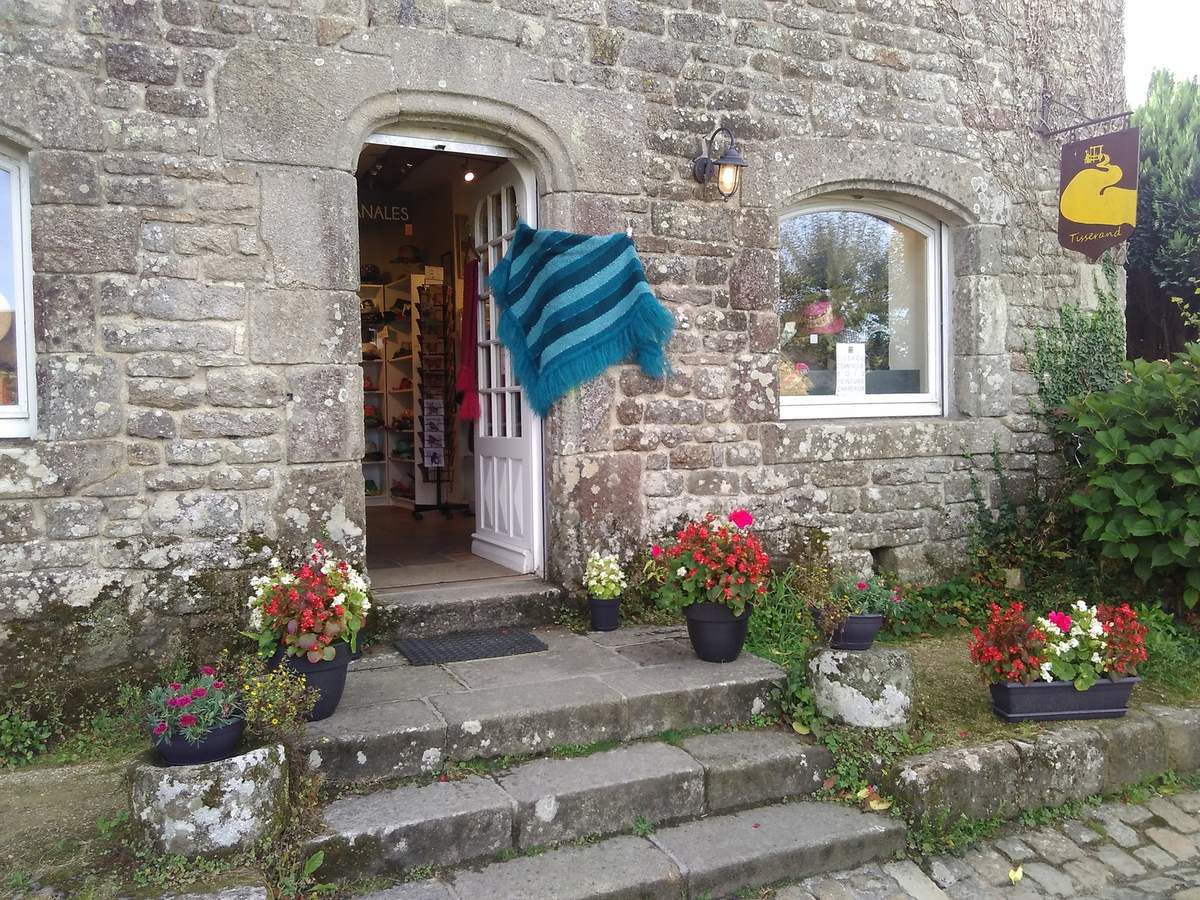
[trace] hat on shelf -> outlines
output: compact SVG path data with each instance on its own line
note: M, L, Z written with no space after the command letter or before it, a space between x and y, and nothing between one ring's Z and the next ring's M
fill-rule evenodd
M801 308L798 323L798 331L802 333L815 334L837 334L845 328L843 317L834 317L832 302L826 298L806 304Z
M423 264L423 257L421 251L416 245L409 244L399 247L396 257L388 261L395 263Z

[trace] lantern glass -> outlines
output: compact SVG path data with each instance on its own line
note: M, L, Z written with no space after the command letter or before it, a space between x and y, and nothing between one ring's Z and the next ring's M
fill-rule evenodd
M737 191L740 179L741 165L722 163L717 166L717 189L724 198L729 198Z

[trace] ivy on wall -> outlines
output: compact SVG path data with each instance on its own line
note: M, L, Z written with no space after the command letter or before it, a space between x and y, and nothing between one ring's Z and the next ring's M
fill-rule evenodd
M1119 270L1109 254L1104 255L1102 267L1106 285L1096 282L1097 306L1090 310L1072 302L1059 307L1057 321L1035 331L1033 348L1026 347L1030 370L1036 378L1042 414L1053 414L1065 408L1069 399L1109 389L1120 381L1126 350L1124 313L1117 299Z

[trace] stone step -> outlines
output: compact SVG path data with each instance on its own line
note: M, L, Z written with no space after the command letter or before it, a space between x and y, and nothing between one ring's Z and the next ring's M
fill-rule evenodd
M744 889L804 878L889 858L904 847L905 827L897 820L834 804L802 801L717 816L657 831L645 838L626 835L583 846L564 847L541 854L493 863L479 869L445 872L439 879L402 885L372 896L376 900L439 900L552 898L556 900L594 900L614 898L724 898Z
M444 584L378 589L373 594L374 602L388 610L389 619L395 623L396 635L404 637L427 637L451 632L511 626L529 627L553 622L556 612L562 608L567 596L563 589L533 576L513 576Z
M780 731L737 731L694 736L675 746L659 742L639 742L581 757L536 759L490 777L471 776L463 780L397 788L336 800L325 810L325 830L307 850L324 849L328 871L400 872L421 865L447 866L592 836L607 836L630 832L639 819L651 825L679 822L750 806L810 795L819 789L833 756L825 748L806 744L798 736Z
M726 665L698 661L678 628L659 627L581 636L560 628L536 629L549 650L540 653L413 668L396 654L367 658L352 665L343 699L335 715L308 727L309 764L334 781L407 777L439 771L448 760L539 755L559 746L646 738L668 731L742 723L773 709L773 693L784 673L778 666L747 654Z

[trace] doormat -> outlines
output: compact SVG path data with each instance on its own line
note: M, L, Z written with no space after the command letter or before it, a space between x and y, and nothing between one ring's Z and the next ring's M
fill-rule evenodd
M397 639L393 644L409 661L413 666L420 666L460 661L500 657L545 651L547 646L529 631L517 628L502 628L489 630L458 632L425 639Z

